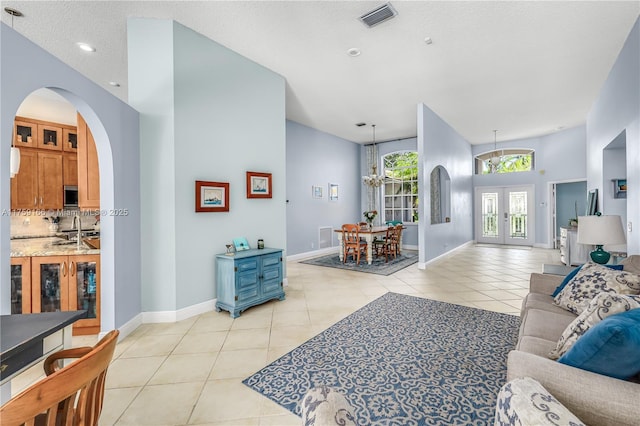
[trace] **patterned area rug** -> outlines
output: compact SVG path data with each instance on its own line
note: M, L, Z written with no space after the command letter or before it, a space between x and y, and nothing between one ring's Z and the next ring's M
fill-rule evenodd
M418 261L418 253L415 251L403 250L403 253L395 259L391 258L386 262L384 256L374 256L371 265L368 265L366 261L362 257L359 265L349 256L346 263L341 262L338 254L332 254L303 261L299 262L301 263L342 269L384 275L390 275L411 265Z
M248 386L296 414L301 415L299 403L310 388L323 384L341 391L353 406L359 425L492 425L497 393L506 380L506 360L508 352L515 346L519 321L519 317L393 293L387 293L329 328L243 381Z

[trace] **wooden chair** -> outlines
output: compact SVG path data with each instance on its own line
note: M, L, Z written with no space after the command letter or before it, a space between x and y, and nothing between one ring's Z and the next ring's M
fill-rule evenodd
M60 425L71 426L98 426L98 420L102 409L107 369L112 358L119 333L117 329L106 334L94 347L84 347L67 349L54 353L45 359L44 366L47 377L29 387L0 407L0 418L3 426L38 425L56 426ZM63 359L78 359L65 367L60 366Z
M386 231L386 234L383 240L374 241L374 247L376 255L385 254L385 262L388 262L389 256L392 255L394 259L396 258L399 253L400 241L402 229L402 225L400 223L399 225L388 227Z
M359 233L360 228L358 224L344 224L342 228L343 256L343 263L345 263L350 252L351 252L354 259L359 266L361 252L365 252L367 245L366 241L361 240Z

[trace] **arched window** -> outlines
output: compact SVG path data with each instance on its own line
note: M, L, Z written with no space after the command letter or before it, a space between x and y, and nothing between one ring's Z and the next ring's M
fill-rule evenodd
M418 222L418 156L417 152L410 151L408 152L393 152L382 157L385 180L384 189L384 221L401 221L404 223Z
M526 171L530 171L535 169L535 158L534 151L530 149L508 149L486 152L475 157L475 174L506 173L519 172Z

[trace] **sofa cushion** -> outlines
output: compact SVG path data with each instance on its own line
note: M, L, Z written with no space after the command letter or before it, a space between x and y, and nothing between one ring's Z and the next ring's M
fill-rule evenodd
M538 337L556 343L566 328L575 318L575 316L569 316L564 314L535 309L528 309L526 319L523 323L520 332L522 336L527 336Z
M617 313L623 312L640 307L640 296L624 295L603 292L596 295L590 302L586 309L565 329L556 346L549 354L549 358L553 359L557 359L569 350L574 343L592 327L607 317Z
M572 270L569 274L567 274L560 285L554 291L551 296L554 297L558 295L564 288L576 275L579 272L583 265L581 265L576 268ZM624 265L603 265L611 269L618 270L623 270Z
M347 426L351 425L356 426L356 421L353 409L344 395L330 387L323 385L318 387L310 389L300 402L303 421L303 425L319 425L323 426L336 425Z
M523 336L519 338L519 339L515 349L519 351L526 352L535 355L547 358L548 353L555 347L557 341L548 340L537 337L527 336Z
M596 294L604 291L606 292L622 294L640 294L640 275L638 275L623 271L616 271L598 264L592 263L586 263L578 272L573 279L569 281L562 291L554 298L554 303L578 315L584 310Z
M576 317L576 314L572 313L561 307L554 304L554 299L549 295L538 293L530 293L523 299L523 311L530 309L535 309L547 311L565 315L571 317L572 319Z
M558 360L561 363L593 372L620 379L628 379L640 372L640 309L631 309L633 310L615 314L606 318L591 328Z

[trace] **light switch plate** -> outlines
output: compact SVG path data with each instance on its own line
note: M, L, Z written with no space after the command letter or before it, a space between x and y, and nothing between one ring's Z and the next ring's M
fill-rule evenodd
M627 230L628 232L632 232L632 223L630 220L627 225Z

